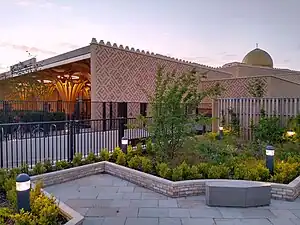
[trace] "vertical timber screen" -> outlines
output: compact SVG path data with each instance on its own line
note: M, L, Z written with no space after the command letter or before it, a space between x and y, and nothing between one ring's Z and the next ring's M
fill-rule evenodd
M223 126L227 127L230 125L231 117L232 117L230 111L236 114L237 118L239 119L241 136L245 139L252 139L251 130L251 124L255 124L258 122L261 115L261 110L263 110L268 117L273 116L281 117L280 119L282 126L286 125L290 118L294 117L300 114L300 98L221 98L213 100L213 117L218 118L213 126L213 131L216 131L218 126L222 124Z

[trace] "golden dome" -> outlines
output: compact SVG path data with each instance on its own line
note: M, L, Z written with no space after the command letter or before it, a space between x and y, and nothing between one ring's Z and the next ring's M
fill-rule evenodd
M250 65L257 66L269 67L273 68L273 61L271 56L265 51L261 49L257 48L248 53L244 58L242 62L243 63Z

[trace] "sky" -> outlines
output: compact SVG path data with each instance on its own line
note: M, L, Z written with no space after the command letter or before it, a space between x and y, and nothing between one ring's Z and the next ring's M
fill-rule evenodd
M94 36L98 41L102 40L157 53L212 66L221 66L226 63L235 61L240 62L247 53L256 47L256 42L260 48L266 50L272 56L275 67L300 70L300 0L294 0L84 0L0 0L0 72L8 70L10 66L24 60L34 57L40 60L81 47L89 45Z

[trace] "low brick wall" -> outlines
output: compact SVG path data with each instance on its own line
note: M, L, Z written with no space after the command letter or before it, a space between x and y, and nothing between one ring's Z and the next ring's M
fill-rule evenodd
M44 186L48 186L56 184L62 183L73 180L92 175L104 172L104 168L105 162L97 162L99 163L90 164L77 167L69 168L70 169L61 170L49 173L38 175L31 177L32 182L38 181L38 180L43 182Z
M170 197L182 197L205 194L205 186L207 181L221 181L220 179L216 180L211 179L191 180L173 182L159 177L113 163L105 161L106 162L101 162L68 169L45 174L39 175L32 177L32 181L42 180L45 186L48 186L65 182L83 177L105 172L129 181L133 183ZM271 193L273 199L277 199L291 201L295 200L300 195L300 176L288 184L269 183L272 188Z
M206 182L211 181L223 181L220 179L212 179L192 180L180 181L174 182L145 173L125 167L109 162L105 162L105 172L119 177L127 180L134 183L152 190L166 195L170 197L183 197L197 195L205 194L205 186ZM278 199L282 200L293 201L299 196L300 192L300 176L295 179L295 180L288 184L269 183L272 188L271 193L273 199Z
M121 178L127 180L131 182L159 193L164 194L168 196L172 196L173 194L173 185L172 187L173 182L153 175L142 172L126 167L118 165L114 163L109 162L105 162L105 172L110 174Z

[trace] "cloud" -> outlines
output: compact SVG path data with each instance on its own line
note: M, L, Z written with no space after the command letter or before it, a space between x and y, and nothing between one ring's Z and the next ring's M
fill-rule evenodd
M292 61L289 59L284 59L284 61L282 62L286 63L290 63Z
M83 47L75 44L63 42L61 43L60 44L59 42L58 47L62 47L70 49L76 49L81 47Z
M56 4L52 1L48 0L16 0L15 3L16 5L24 7L29 7L29 6L33 7L48 8L59 8L63 10L68 10L72 9L71 6L67 5L64 5Z
M47 50L45 49L23 45L19 45L6 42L0 42L0 47L7 47L12 48L12 49L21 51L31 53L31 54L40 53L48 55L53 55L57 54L56 52Z

